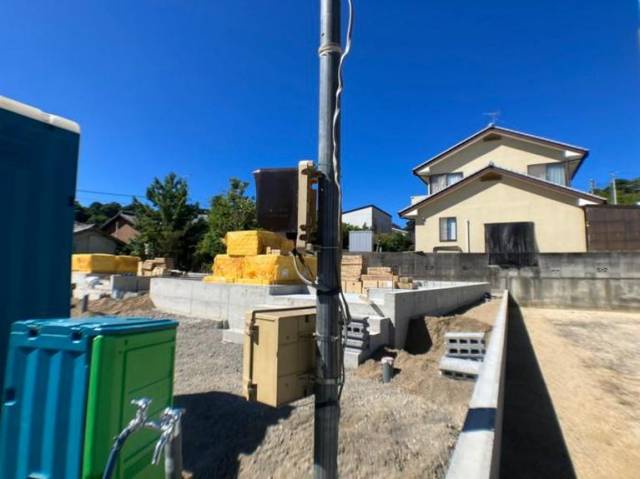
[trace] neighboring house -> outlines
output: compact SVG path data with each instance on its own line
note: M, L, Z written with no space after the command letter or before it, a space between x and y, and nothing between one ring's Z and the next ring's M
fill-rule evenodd
M114 254L120 246L125 244L116 238L104 232L94 224L89 224L74 222L73 247L73 253L97 253Z
M365 227L372 230L376 233L390 233L392 229L392 224L391 215L383 210L374 205L368 205L342 212L342 221L343 223L358 227Z
M416 167L412 172L427 185L427 194L411 198L411 205L399 212L401 217L415 221L415 250L429 252L443 250L483 253L583 252L587 250L585 214L582 206L605 204L604 198L571 188L571 181L588 154L586 149L516 131L491 125Z
M139 232L135 227L136 223L136 217L130 214L120 211L101 226L101 230L110 235L127 244L131 242L131 240L138 236Z

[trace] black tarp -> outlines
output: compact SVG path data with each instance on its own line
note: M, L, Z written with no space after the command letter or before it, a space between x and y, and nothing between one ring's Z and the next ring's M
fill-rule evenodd
M489 264L520 267L523 266L533 266L537 265L537 260L536 256L537 250L535 242L534 226L534 222L514 222L512 223L503 223L485 224L485 240L486 252L489 256Z

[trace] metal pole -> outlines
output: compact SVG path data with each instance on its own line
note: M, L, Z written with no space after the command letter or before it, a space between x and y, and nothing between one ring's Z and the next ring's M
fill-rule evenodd
M318 200L319 204L318 227L319 246L318 259L318 283L322 286L317 292L316 343L316 370L314 440L314 478L321 479L337 477L338 430L340 411L338 396L339 379L341 370L341 334L338 318L340 267L339 195L335 179L333 160L333 118L336 102L336 93L338 81L338 67L341 54L340 19L341 0L320 0L321 12L320 33L319 132L318 159L320 174ZM339 124L336 130L337 160L339 169Z
M612 199L612 203L613 205L617 205L617 198L616 179L615 174L611 173L611 179Z

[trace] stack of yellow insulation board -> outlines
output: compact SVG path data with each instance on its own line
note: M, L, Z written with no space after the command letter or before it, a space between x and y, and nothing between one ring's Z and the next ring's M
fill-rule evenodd
M249 284L299 284L302 282L295 270L293 256L271 255L244 256L242 266L244 276L235 282ZM317 269L316 257L306 256L304 262L310 272L306 270L299 260L298 265L298 269L304 274L311 279L315 278Z
M72 254L72 271L88 273L136 273L137 271L140 258L133 256L121 256L106 254Z
M239 231L226 233L227 254L215 256L212 274L202 279L206 283L232 283L265 285L274 284L301 284L302 282L295 270L293 256L289 255L294 246L293 242L275 233L267 231ZM310 279L315 279L317 268L316 258L312 256L304 256L304 264L298 259L298 269Z
M282 254L287 254L293 250L293 242L276 233L261 230L257 231L253 231L240 231L228 232L226 236L227 255L232 256L243 256L260 255L266 253L268 248L280 250Z
M140 258L136 256L121 255L117 255L115 258L116 273L132 273L137 274L138 269L138 265L140 261Z
M242 265L244 257L238 256L230 256L226 254L217 254L214 260L213 269L213 275L205 277L204 282L211 283L233 283L242 277L243 269Z
M72 254L72 271L90 273L113 273L116 271L115 256L107 254Z

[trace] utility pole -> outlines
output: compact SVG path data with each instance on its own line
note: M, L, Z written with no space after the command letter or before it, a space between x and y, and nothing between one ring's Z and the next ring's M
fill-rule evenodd
M340 248L340 196L336 179L339 175L340 147L340 125L333 126L336 103L336 92L338 85L338 68L342 52L340 18L341 0L320 0L320 35L319 62L320 66L319 97L319 130L318 163L320 175L318 197L319 208L318 221L318 277L316 331L316 374L314 428L314 478L319 479L337 478L338 431L340 411L338 394L342 360L341 331L339 324L339 298L341 253ZM334 166L334 156L337 160Z
M613 205L617 205L617 195L616 180L615 173L611 173L611 181L612 197L612 201Z
M591 194L595 194L596 184L594 179L590 179L589 183L590 185L590 192Z

